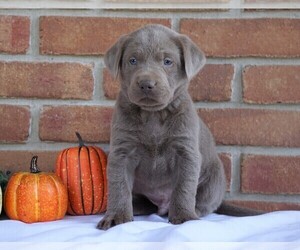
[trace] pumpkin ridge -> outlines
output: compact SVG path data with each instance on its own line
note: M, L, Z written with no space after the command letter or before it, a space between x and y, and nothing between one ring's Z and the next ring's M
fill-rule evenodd
M34 215L34 220L36 219L36 215L34 210L36 210L36 206L34 204L37 202L33 202L36 198L35 186L32 186L36 183L34 174L34 178L31 173L26 173L21 174L20 182L19 182L15 192L16 192L16 200L15 207L16 205L17 216L16 220L20 220L26 223L31 223L32 218ZM28 189L24 190L25 187L31 187L31 191L35 193L35 195L31 195L31 199L28 200L28 204L25 204L19 200L25 197L24 196L28 198ZM30 210L26 209L27 206L30 206ZM26 211L24 214L24 210Z
M102 210L103 202L104 204L103 200L104 202L103 196L104 198L104 179L103 172L102 168L103 168L101 160L101 158L97 149L93 147L94 151L95 150L97 158L98 158L100 166L100 168L101 172L100 170L101 177L99 178L102 178L103 187L102 188L102 196L101 203L97 212L98 213Z
M82 179L81 170L82 172L81 168L80 153L82 148L86 146L80 146L78 152L78 164L79 168L78 169L79 175L78 177L80 181L80 193L81 203L83 211L83 214L86 214L84 201L83 192L83 188Z
M102 212L106 209L107 203L107 178L106 174L107 158L106 154L101 150L103 149L98 149L97 152L100 159L101 169L102 176L103 178L103 188L102 192L103 194L102 205L100 211Z
M36 221L40 221L40 208L39 191L38 189L39 185L39 175L37 174L35 174L33 175L35 180L34 182L35 184L34 189L36 202L35 203L35 213Z
M91 164L92 164L91 162L90 151L89 147L85 147L87 148L88 155L88 159L90 172L91 177L92 193L92 206L91 213L92 215L95 208L95 198L94 195L95 197L94 187L95 189L93 180L92 175L92 168Z
M68 196L70 196L70 191L68 187L69 187L69 179L68 166L67 168L68 164L68 155L69 149L67 149L64 154L65 156L66 168L65 166L66 172L66 184L67 188ZM68 199L68 209L70 214L75 215L75 211L73 207L72 208L72 204Z
M17 209L21 207L19 205L18 202L18 198L17 198L20 192L21 192L20 190L22 186L22 183L26 177L30 178L29 173L23 173L20 179L20 182L19 182L15 192L16 192L15 199L15 206L16 210L17 218L14 219L20 219L22 220L26 221L26 218L25 219L25 220L24 220L24 216L19 212L21 211Z
M53 182L55 186L57 194L58 194L58 200L57 198L58 204L58 209L56 214L56 218L54 219L58 220L59 219L61 214L62 214L61 207L61 199L62 195L59 188L57 183L52 175L49 175L49 179L50 177Z
M10 206L12 206L14 214L9 213L12 219L17 219L18 217L18 212L16 202L17 204L17 190L21 182L23 176L20 172L20 176L15 174L11 177L12 181L8 183L5 194L4 195L4 201L5 199L4 205L6 213L8 213L8 209L11 213L11 209L8 208L8 200L7 202L8 193L10 190L13 195L13 200L12 204L10 201ZM15 186L14 182L17 181L17 183ZM11 189L15 188L14 189L14 190Z
M55 172L57 175L63 179L62 169L61 165L63 156L65 152L65 151L64 149L61 153L60 152L56 161L56 165Z

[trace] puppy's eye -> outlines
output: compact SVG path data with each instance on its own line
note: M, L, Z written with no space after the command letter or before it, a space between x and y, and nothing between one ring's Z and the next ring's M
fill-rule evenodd
M170 66L174 63L173 62L170 58L165 58L164 61L164 65L169 66Z
M132 65L136 65L137 63L137 59L133 57L129 59L129 63Z

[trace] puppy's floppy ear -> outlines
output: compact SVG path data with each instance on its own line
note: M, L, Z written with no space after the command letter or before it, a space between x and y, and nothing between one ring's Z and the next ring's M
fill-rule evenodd
M205 55L204 54L191 39L184 35L180 35L179 38L180 43L182 47L185 70L188 80L191 80L199 71L204 65L206 61Z
M124 45L128 38L128 36L126 35L124 35L107 51L104 57L104 61L106 66L114 78L117 78L120 69L122 57L124 49Z

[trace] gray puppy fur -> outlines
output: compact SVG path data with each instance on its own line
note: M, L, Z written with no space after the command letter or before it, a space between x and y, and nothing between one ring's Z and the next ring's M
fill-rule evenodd
M194 77L205 64L205 57L203 53L187 36L179 34L163 26L157 25L149 25L121 38L108 50L105 56L105 64L113 76L120 78L121 88L115 107L111 130L110 152L108 159L108 207L105 215L98 225L99 229L107 229L115 225L133 220L133 215L147 214L156 212L160 215L168 214L169 221L174 224L178 224L204 216L217 210L223 200L226 188L226 181L223 166L217 154L214 140L209 130L199 117L188 92L189 81Z

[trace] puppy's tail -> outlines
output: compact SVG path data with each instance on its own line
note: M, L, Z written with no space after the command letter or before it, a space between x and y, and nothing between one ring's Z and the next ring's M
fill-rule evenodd
M241 217L246 216L252 216L264 214L266 212L264 212L257 210L241 207L229 204L225 202L224 201L216 211L217 214L221 214L225 215Z

